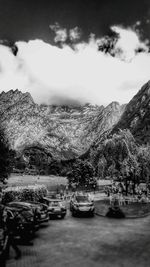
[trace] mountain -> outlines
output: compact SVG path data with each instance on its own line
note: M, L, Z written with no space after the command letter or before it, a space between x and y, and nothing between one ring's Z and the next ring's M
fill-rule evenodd
M100 108L98 113L93 117L91 117L89 113L87 114L86 121L86 127L84 127L84 133L82 137L84 141L88 142L89 146L87 146L87 148L91 146L89 145L92 144L94 140L101 136L102 136L103 133L111 129L119 120L124 111L125 107L125 105L121 105L117 102L112 102L112 103L105 107L106 108L102 107Z
M150 81L147 82L131 100L127 105L123 107L124 111L120 117L118 121L113 127L108 129L104 132L96 137L93 142L90 146L86 153L82 154L80 158L82 159L86 159L92 163L96 169L97 173L101 171L105 168L106 174L108 165L112 170L114 167L114 161L116 155L114 155L116 150L118 149L119 165L122 161L122 157L127 153L124 151L128 151L132 150L132 153L128 153L133 156L134 153L138 155L134 152L140 150L141 145L146 145L147 149L150 144ZM120 152L119 150L117 147L120 147ZM107 163L111 163L110 165Z
M7 92L2 92L0 95L0 122L4 129L9 142L12 149L20 153L24 154L24 156L28 155L27 150L29 151L35 149L37 156L37 149L43 149L48 152L51 157L57 160L64 160L76 157L84 153L90 146L96 137L100 135L107 130L111 129L114 124L117 123L124 110L125 106L115 102L112 103L106 107L94 105L86 104L82 106L50 105L42 104L40 105L36 104L29 93L23 93L17 89L15 90L11 90Z
M119 129L129 129L139 144L150 144L150 81L148 81L139 91L126 106L125 110L123 114L118 122L115 126L112 132L116 132Z

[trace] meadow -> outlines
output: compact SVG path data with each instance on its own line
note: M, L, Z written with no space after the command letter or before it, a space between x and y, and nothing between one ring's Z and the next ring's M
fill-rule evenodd
M64 177L51 175L49 176L41 176L27 175L15 174L11 174L11 175L8 180L7 185L10 186L20 186L33 185L37 184L41 185L42 184L46 186L49 191L57 190L57 188L64 187L66 184L67 186L67 179Z
M57 188L57 186L61 186L67 185L67 179L66 177L51 175L47 176L31 175L13 174L11 174L7 182L8 186L21 186L39 184L43 184L47 186L49 190L50 189ZM109 180L98 180L98 186L103 186L112 184L111 183L111 181Z

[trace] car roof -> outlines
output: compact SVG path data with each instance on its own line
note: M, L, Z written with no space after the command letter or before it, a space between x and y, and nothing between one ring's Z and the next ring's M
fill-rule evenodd
M30 207L31 207L31 203L23 202L9 202L8 205L14 204L19 205L23 207L23 206Z
M89 196L85 195L77 195L74 197L79 198L87 198L88 200Z
M23 203L31 205L42 205L43 203L31 201L26 201L28 202L23 202Z
M78 191L73 194L76 196L88 196L90 195L86 192Z
M62 200L53 198L49 198L45 197L42 199L52 202L62 202Z

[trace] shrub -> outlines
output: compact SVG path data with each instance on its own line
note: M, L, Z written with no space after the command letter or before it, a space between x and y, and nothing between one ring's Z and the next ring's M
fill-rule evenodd
M10 187L6 188L3 192L3 195L2 200L3 204L5 204L12 201L38 201L43 197L47 195L47 189L45 185L31 185L29 186L22 186Z

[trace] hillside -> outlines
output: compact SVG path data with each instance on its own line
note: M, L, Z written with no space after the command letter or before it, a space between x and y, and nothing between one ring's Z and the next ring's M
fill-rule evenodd
M113 130L113 132L115 132L119 129L129 129L138 143L143 144L150 144L150 81L148 81L132 99L127 105L124 112L122 116L118 122L115 126Z
M112 176L112 174L116 177L122 176L122 170L125 171L127 170L129 164L130 173L131 177L133 175L132 170L136 171L140 173L141 177L149 177L149 173L147 174L149 169L150 141L150 82L147 82L139 91L125 107L124 111L120 117L119 121L111 128L106 131L102 134L97 136L94 140L90 147L81 157L81 159L86 159L92 163L96 170L96 172L100 177Z

